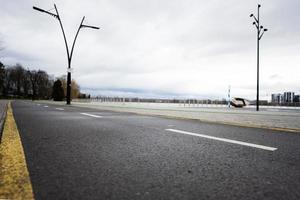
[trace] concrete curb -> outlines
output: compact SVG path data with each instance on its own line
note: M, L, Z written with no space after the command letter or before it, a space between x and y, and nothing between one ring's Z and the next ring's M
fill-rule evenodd
M0 119L0 142L1 144L2 135L5 121L7 113L8 105L9 102L7 102L5 106L4 112L1 114Z

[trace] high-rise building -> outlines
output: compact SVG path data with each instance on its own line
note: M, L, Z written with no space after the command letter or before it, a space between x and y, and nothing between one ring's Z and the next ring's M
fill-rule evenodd
M279 104L283 103L283 95L278 93L279 94L272 94L272 97L271 102L274 103Z
M294 98L294 103L299 103L300 101L300 95L295 95Z
M293 103L294 99L294 92L284 92L283 96L284 98L284 103Z

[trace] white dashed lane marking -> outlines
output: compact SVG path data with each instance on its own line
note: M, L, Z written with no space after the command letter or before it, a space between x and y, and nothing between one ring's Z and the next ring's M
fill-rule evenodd
M194 136L210 139L211 139L224 142L235 144L246 146L254 148L256 148L270 151L274 151L278 149L277 148L266 146L250 143L234 140L222 138L212 136L201 134L190 132L180 130L172 129L165 129L166 131L178 133L183 134Z
M102 118L102 116L96 115L85 113L80 113L80 114L92 117L97 118Z
M65 109L61 108L56 108L54 109L63 111Z

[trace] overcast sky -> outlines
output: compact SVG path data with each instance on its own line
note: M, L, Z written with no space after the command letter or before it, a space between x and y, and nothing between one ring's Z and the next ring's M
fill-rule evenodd
M66 73L67 67L67 57L63 39L58 20L48 15L32 10L32 5L48 10L53 8L53 2L57 5L66 33L70 47L82 17L86 16L85 24L100 26L101 30L82 29L78 37L72 62L73 72L73 77L79 84L83 91L97 95L110 95L156 97L193 97L226 98L229 84L231 87L231 95L254 99L256 94L256 29L252 24L253 20L249 16L252 12L257 15L257 3L262 4L261 11L261 23L269 30L261 40L261 98L270 99L271 93L287 91L294 91L300 94L300 25L300 0L267 0L263 1L249 0L110 0L58 0L54 2L46 0L0 0L1 4L0 9L0 39L5 47L0 53L0 61L7 65L21 63L25 68L45 70L56 77Z

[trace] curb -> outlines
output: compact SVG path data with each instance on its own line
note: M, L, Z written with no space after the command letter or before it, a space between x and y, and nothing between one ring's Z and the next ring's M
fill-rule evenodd
M34 195L33 193L32 186L28 169L24 152L24 150L19 131L15 120L13 115L13 111L11 105L10 100L6 108L7 113L3 131L2 135L2 139L0 147L0 153L1 159L0 166L1 170L0 175L1 182L0 187L0 199L34 199Z
M5 120L6 118L8 105L9 101L7 101L5 106L4 111L0 117L0 144L1 142L2 136Z

